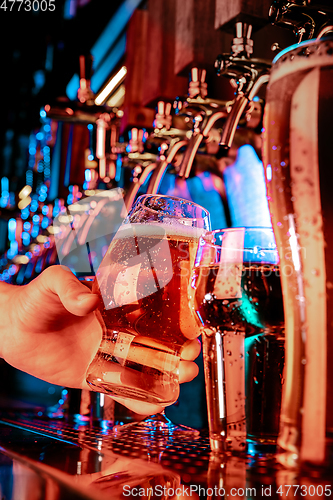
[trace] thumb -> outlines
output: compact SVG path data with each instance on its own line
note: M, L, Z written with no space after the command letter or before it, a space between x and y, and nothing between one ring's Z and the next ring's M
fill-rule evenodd
M46 292L56 294L65 308L71 313L77 316L83 316L93 311L97 307L100 300L98 295L91 292L88 287L82 284L67 267L60 265L54 265L43 271L37 279L42 290Z

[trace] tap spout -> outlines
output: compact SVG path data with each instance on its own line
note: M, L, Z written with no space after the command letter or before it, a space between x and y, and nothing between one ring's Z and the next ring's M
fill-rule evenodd
M170 144L169 152L164 160L161 160L158 165L155 169L152 176L147 190L147 194L157 194L164 175L168 166L173 160L177 153L182 147L187 145L188 140L181 140L177 138Z
M269 78L269 71L265 71L258 76L253 83L250 90L246 93L241 92L237 94L228 117L224 126L220 142L220 146L224 147L226 149L230 149L235 135L236 130L242 115L246 109L249 103L251 102L258 92L261 86L268 82Z
M127 211L129 211L132 206L139 191L141 187L146 181L151 173L156 168L157 164L158 163L151 163L150 165L146 166L140 176L136 178L136 182L132 181L130 186L126 194L124 201Z
M218 120L226 117L227 113L224 109L213 114L208 118L201 132L194 132L192 136L189 141L188 146L183 157L179 172L179 176L184 178L188 178L190 174L193 164L195 156L202 141L209 136L209 133L214 125Z

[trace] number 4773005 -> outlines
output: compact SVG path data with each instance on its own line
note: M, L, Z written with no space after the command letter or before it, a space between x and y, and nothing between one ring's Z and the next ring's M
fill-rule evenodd
M3 0L0 5L0 9L7 12L18 11L16 12L23 11L43 11L43 12L47 11L51 12L55 10L55 0Z

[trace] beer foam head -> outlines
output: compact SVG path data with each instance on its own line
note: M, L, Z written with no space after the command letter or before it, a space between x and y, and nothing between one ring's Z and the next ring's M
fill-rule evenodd
M274 58L269 83L269 85L290 74L320 66L327 66L333 64L333 40L322 39L318 40L312 40L293 45L282 51Z
M193 259L199 238L204 230L178 223L172 219L173 224L163 223L145 223L123 224L116 234L110 246L96 275L99 288L106 310L137 302L138 300L151 295L163 288L172 280L175 272L182 272L177 266L174 271L170 242L181 243L185 241L192 250L187 251L182 249L177 253L177 261Z
M202 228L194 227L186 224L187 220L185 218L183 222L179 221L175 221L175 219L171 219L169 224L167 220L162 223L155 222L143 223L123 224L119 229L114 238L117 239L135 236L141 236L160 237L164 235L168 237L174 236L186 239L199 239L201 235L206 231Z

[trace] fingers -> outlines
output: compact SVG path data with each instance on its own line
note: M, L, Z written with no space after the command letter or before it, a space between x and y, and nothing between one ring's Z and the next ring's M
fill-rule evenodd
M189 382L195 378L198 374L199 372L199 368L196 363L189 361L182 361L180 362L179 371L179 382L182 383Z
M180 363L179 370L179 382L182 383L189 382L195 378L198 374L199 368L197 364L192 361L197 358L200 353L201 349L201 343L199 339L195 339L187 342L183 347L181 354L182 359Z
M59 298L65 308L74 315L83 316L93 311L97 307L99 300L98 295L92 294L86 286L80 282L68 268L56 265L58 266L52 266L46 269L35 282L47 292L51 292L59 296Z
M199 339L194 339L194 340L186 342L183 347L181 353L181 358L184 360L188 361L192 361L197 358L200 353L201 349L201 344Z

